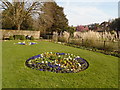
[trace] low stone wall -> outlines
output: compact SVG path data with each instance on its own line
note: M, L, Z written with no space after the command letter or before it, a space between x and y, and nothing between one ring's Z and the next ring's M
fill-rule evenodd
M4 38L9 38L9 36L18 35L23 35L27 36L28 35L32 36L36 39L39 39L40 35L40 31L35 31L21 30L0 30L0 38L1 40L4 36Z

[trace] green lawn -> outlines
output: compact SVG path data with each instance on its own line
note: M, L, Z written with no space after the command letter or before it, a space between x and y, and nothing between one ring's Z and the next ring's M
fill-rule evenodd
M94 52L80 49L62 45L53 43L52 42L42 41L38 41L38 44L29 46L27 45L18 45L12 44L19 41L4 41L2 44L2 87L5 88L118 88L118 59L119 58L107 55L106 55L99 53ZM32 69L29 68L25 66L25 61L29 58L35 55L37 55L42 53L45 52L58 52L71 53L79 56L85 59L89 62L90 66L84 71L77 73L61 73L45 72Z

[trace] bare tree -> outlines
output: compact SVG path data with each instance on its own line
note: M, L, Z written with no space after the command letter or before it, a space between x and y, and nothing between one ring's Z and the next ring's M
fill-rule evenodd
M36 1L34 2L29 2L24 0L20 1L22 0L14 0L11 2L7 0L0 0L2 2L1 5L2 9L5 11L6 11L3 16L6 18L8 18L8 20L12 22L17 28L17 30L20 30L21 25L27 18L28 17L36 13L40 14L40 8L41 2Z

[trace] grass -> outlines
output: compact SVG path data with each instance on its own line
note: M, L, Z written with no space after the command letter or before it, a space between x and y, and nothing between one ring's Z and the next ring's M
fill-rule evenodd
M2 87L5 88L118 88L118 58L116 57L111 56L102 54L100 53L84 50L72 47L66 46L45 41L38 41L38 44L29 46L28 45L22 46L24 45L18 45L12 44L19 41L4 41L2 44ZM87 70L77 73L61 73L45 72L32 69L29 68L25 66L25 61L32 56L40 54L44 52L52 52L58 52L71 53L79 56L85 59L89 62L90 65Z

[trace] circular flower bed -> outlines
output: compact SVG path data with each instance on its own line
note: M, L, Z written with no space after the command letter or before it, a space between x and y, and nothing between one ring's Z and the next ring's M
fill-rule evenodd
M15 44L24 45L33 45L38 43L35 42L27 42L29 43L23 42L19 42Z
M25 66L31 67L29 68L36 69L42 71L49 71L59 73L74 73L82 71L88 68L89 65L87 61L84 59L78 56L72 54L66 53L56 53L50 52L47 52L40 54L32 57L27 60L25 64L27 65Z

